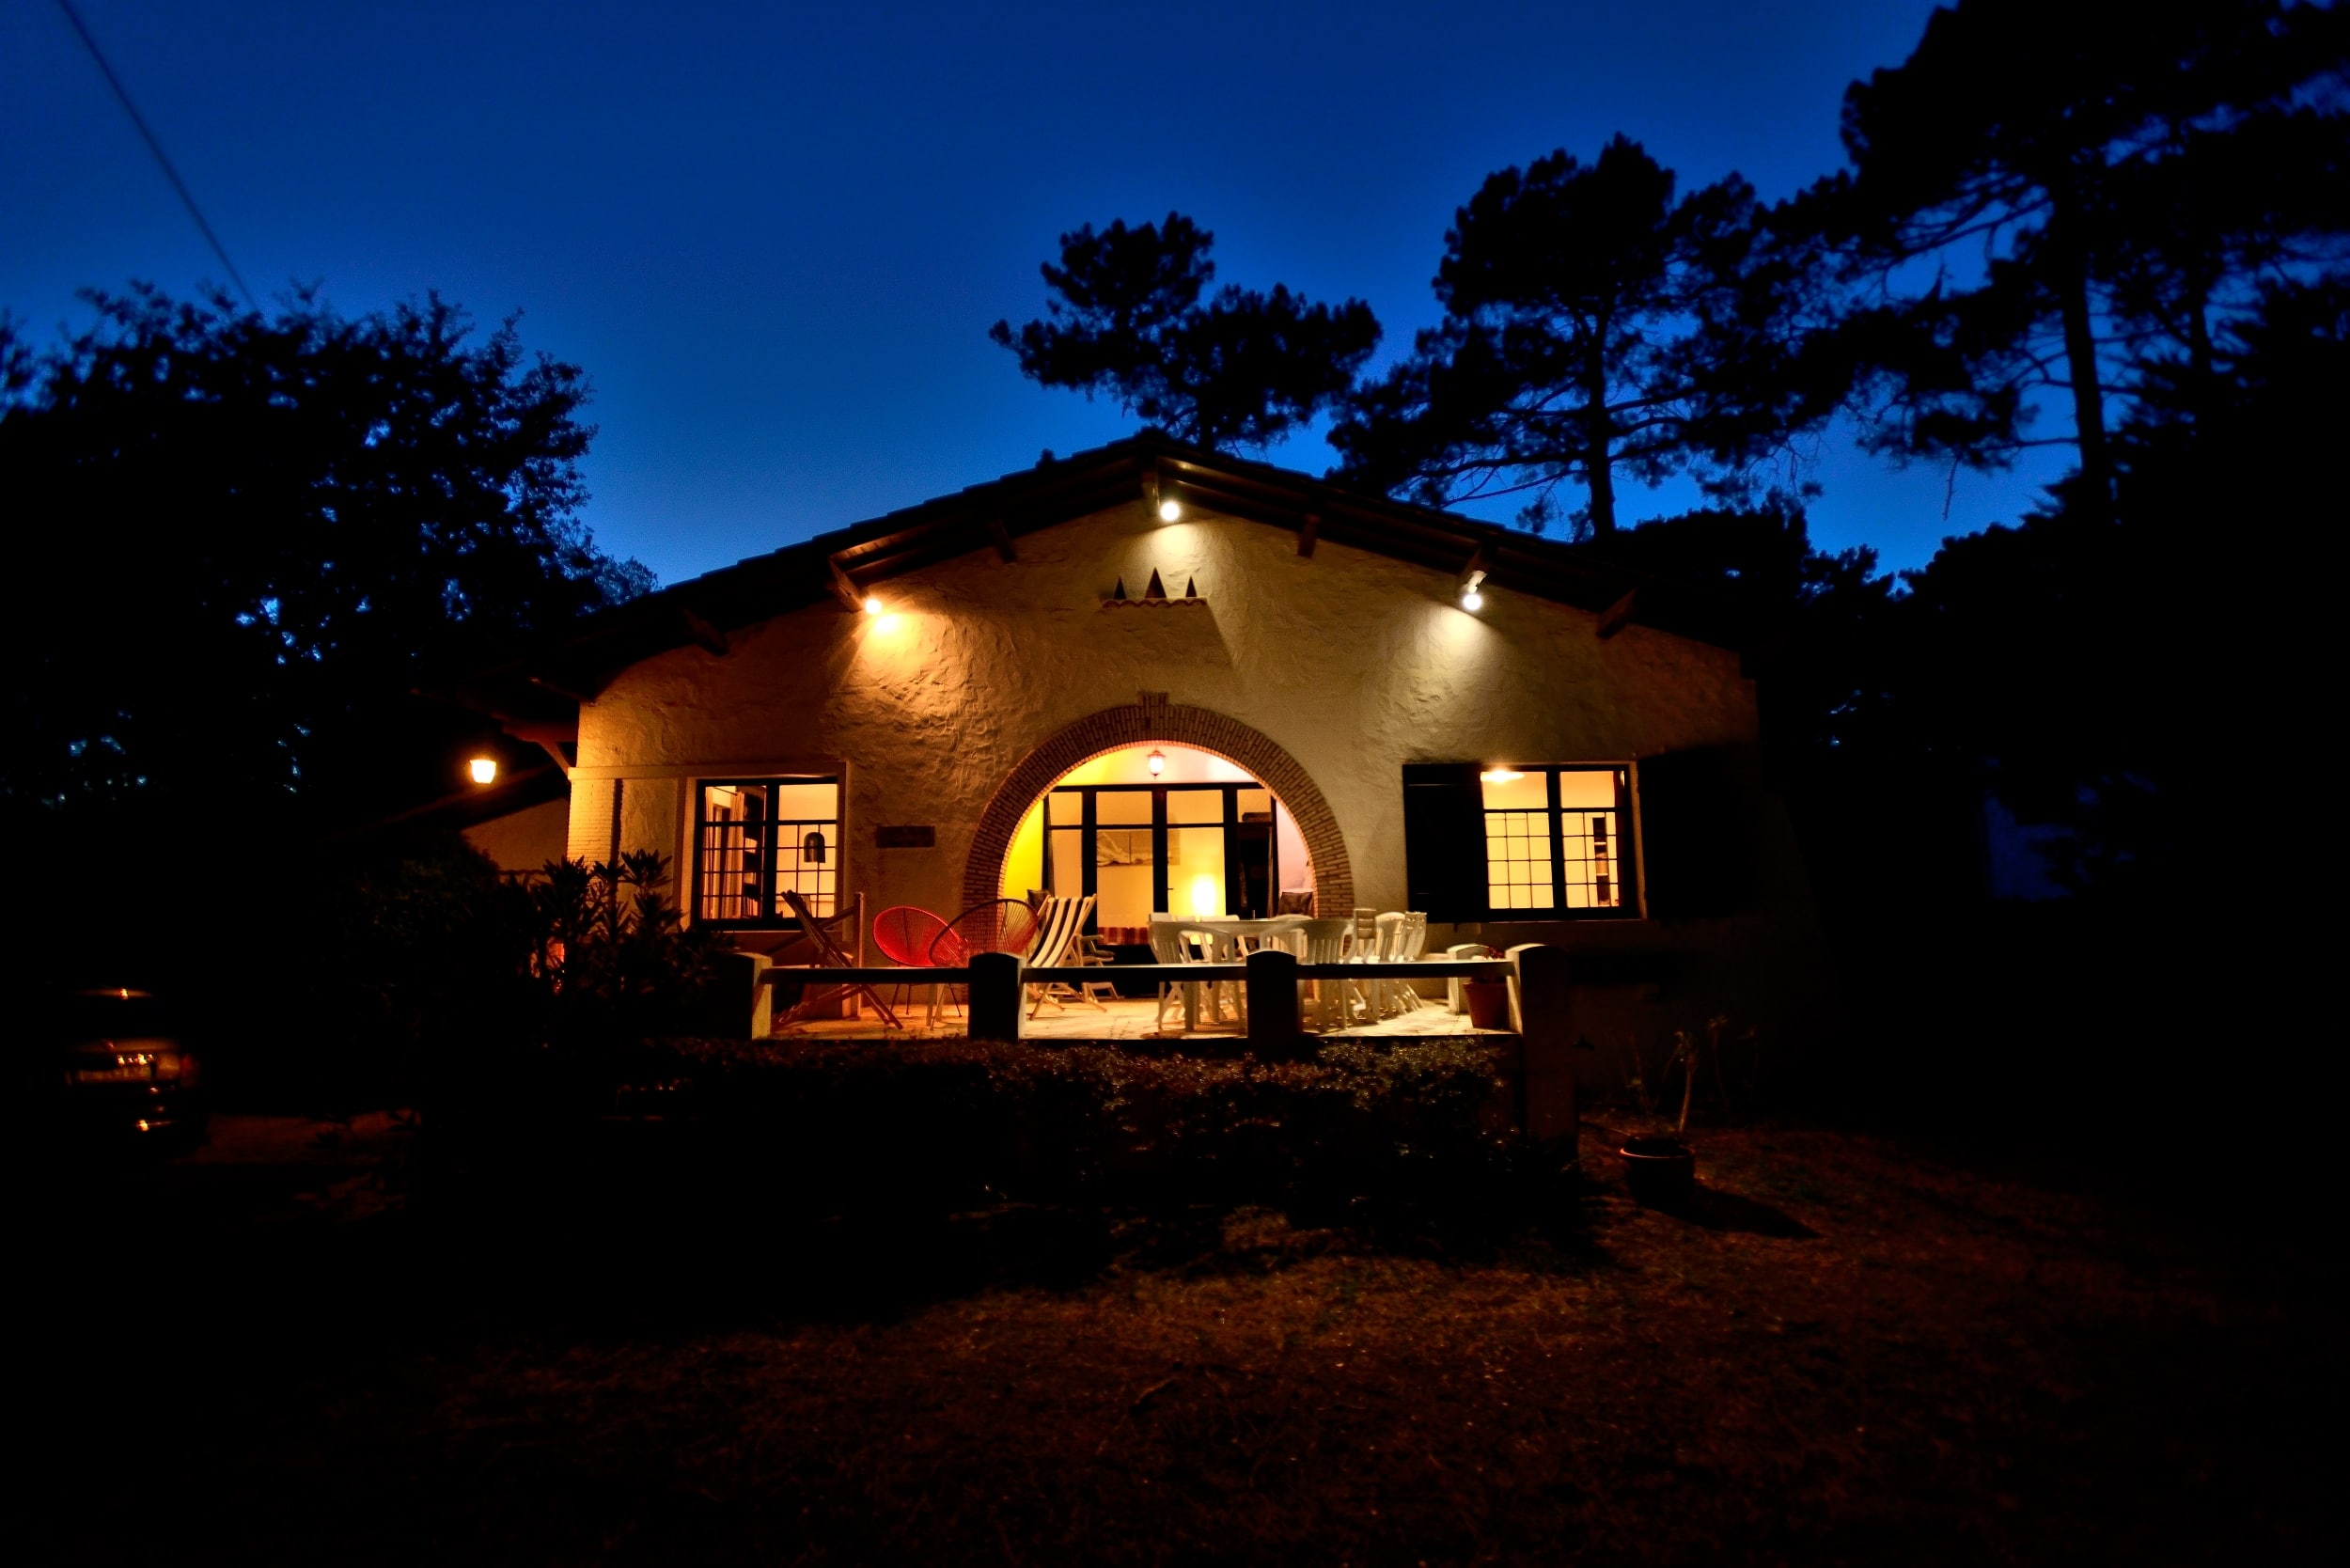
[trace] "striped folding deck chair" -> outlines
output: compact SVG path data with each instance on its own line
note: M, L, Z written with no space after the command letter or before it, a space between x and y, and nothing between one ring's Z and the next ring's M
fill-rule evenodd
M1081 933L1095 900L1089 896L1048 898L1039 913L1037 933L1024 958L1024 967L1058 967L1077 964ZM1062 1007L1065 998L1080 999L1106 1012L1106 1006L1090 993L1103 981L1074 987L1062 982L1048 982L1028 987L1032 1004L1030 1016L1034 1018L1047 1000Z

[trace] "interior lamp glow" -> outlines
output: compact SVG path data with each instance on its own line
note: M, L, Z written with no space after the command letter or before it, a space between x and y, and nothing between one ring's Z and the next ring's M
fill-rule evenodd
M1522 773L1506 767L1501 767L1482 771L1480 776L1481 782L1498 784L1513 782L1525 776Z
M1148 770L1152 776L1158 776L1163 773L1167 760L1162 751L1153 748L1149 754L1146 760Z
M1171 499L1162 500L1158 508L1158 518L1165 523L1172 523L1178 521L1183 513L1179 504Z
M489 785L494 783L498 774L498 761L493 757L478 756L469 760L467 768L470 778L477 785Z
M1220 901L1217 880L1214 875L1202 874L1195 878L1191 887L1191 902L1195 917L1205 918L1214 917Z
M864 613L876 616L882 614L884 606L878 596L869 595L863 600L862 606Z

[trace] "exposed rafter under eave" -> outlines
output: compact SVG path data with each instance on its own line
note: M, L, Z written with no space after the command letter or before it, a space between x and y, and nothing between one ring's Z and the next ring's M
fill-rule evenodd
M669 649L695 644L722 653L733 630L831 598L854 611L874 587L891 577L986 550L1014 561L1020 536L1122 505L1155 507L1162 494L1177 494L1188 509L1254 521L1293 531L1301 557L1330 541L1403 560L1461 582L1480 571L1490 587L1558 601L1600 615L1604 638L1634 621L1722 646L1737 646L1704 592L1572 555L1570 547L1431 509L1349 493L1324 480L1196 448L1149 433L986 483L726 568L603 613L567 643L464 682L457 695L486 713L543 717L545 697L588 701L618 670Z

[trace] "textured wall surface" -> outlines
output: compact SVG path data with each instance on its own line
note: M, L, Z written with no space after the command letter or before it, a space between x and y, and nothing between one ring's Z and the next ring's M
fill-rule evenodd
M463 829L466 841L491 857L503 871L537 871L550 861L565 858L570 808L567 801L560 799L541 803Z
M689 859L684 813L696 774L837 769L844 780L845 889L864 888L872 908L910 902L951 915L981 872L966 865L983 812L1025 759L1090 715L1136 705L1140 693L1230 717L1281 749L1311 776L1342 839L1355 902L1398 908L1405 896L1400 767L1414 760L1623 761L1687 746L1754 744L1757 704L1735 653L1636 625L1600 641L1592 614L1490 585L1480 614L1458 608L1451 575L1328 542L1301 558L1292 533L1261 524L1198 513L1163 525L1136 503L1020 538L1014 563L984 551L876 586L887 613L870 617L822 604L731 632L731 652L675 650L629 668L582 712L575 796L610 810L610 779L623 777L622 839ZM1753 916L1668 936L1644 921L1494 926L1458 939L1553 941L1588 949L1736 949L1767 965L1809 964L1810 913L1780 815L1768 813L1762 904ZM1116 582L1138 594L1155 568L1171 595L1195 582L1205 606L1104 608ZM873 831L881 824L933 824L936 849L878 849Z

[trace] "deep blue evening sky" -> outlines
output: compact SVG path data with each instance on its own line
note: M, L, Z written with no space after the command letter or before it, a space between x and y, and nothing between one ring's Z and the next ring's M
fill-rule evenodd
M488 321L520 308L525 343L587 367L598 389L588 518L607 549L641 558L667 581L1117 436L1130 425L1112 406L1033 387L984 329L1042 311L1037 265L1075 224L1186 212L1215 232L1220 280L1368 299L1398 352L1436 312L1428 286L1449 217L1488 172L1563 146L1586 156L1621 129L1696 184L1737 168L1773 198L1838 165L1838 103L1849 79L1907 55L1931 8L1922 0L1501 5L1068 5L827 8L409 3L368 7L221 0L79 0L82 12L257 292L314 279L350 313L435 287ZM0 301L36 337L83 317L72 291L143 277L181 292L220 271L52 0L0 0ZM1893 566L1921 563L1942 535L2013 518L2032 494L2024 478L1960 478L1947 522L1941 472L1903 475L1831 446L1818 467L1814 531L1825 544L1875 543ZM1319 473L1330 459L1319 441L1291 441L1271 460ZM1626 497L1633 517L1688 504L1671 492Z

